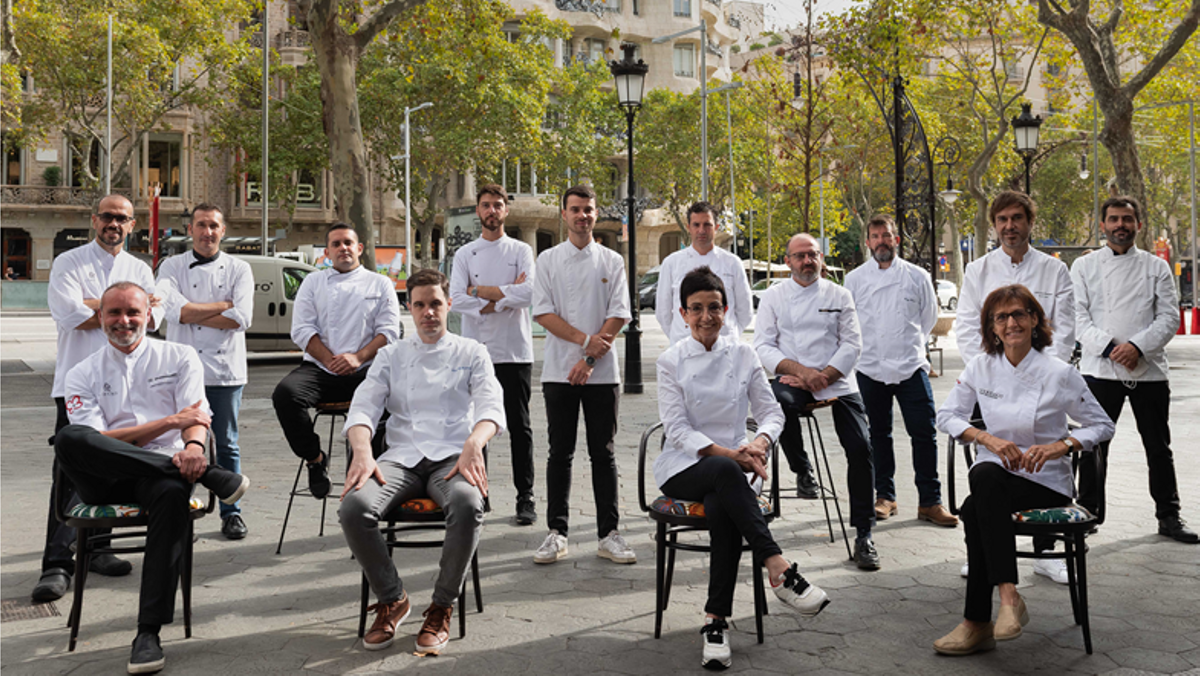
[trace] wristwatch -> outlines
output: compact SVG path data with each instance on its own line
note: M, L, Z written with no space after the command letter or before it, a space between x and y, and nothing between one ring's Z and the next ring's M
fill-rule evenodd
M596 359L591 356L585 356L585 363L590 367L594 367L596 363Z
M478 287L471 287L469 294L473 297L478 298Z
M1059 440L1067 445L1067 451L1070 452L1074 451L1076 448L1075 444L1069 436Z

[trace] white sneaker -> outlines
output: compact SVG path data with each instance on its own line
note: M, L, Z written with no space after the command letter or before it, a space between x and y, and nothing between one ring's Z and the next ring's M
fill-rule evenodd
M631 564L636 563L636 555L623 538L618 530L614 530L598 542L597 556L608 559L616 563L627 564Z
M1035 573L1046 577L1059 584L1065 585L1069 584L1069 579L1065 560L1061 559L1039 559L1034 562L1033 568Z
M705 669L714 670L722 670L731 666L731 649L725 632L728 628L727 620L715 618L706 618L705 626L699 631L703 636L703 650L702 665Z
M551 529L541 546L536 550L534 558L534 562L540 564L545 564L552 563L564 558L568 555L568 542L567 537L559 533L557 530Z
M969 578L969 563L964 563L961 568L960 573L961 577L965 578Z
M772 587L775 594L781 601L792 608L805 617L814 617L830 602L826 593L818 587L809 583L798 572L797 564L793 563L784 573L780 584Z

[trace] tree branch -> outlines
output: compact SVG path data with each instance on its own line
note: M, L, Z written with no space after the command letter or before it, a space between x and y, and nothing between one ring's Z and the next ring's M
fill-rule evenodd
M1162 69L1175 55L1195 32L1200 21L1200 0L1192 0L1191 7L1172 32L1170 37L1145 67L1137 73L1121 88L1126 96L1132 100Z
M427 0L391 0L360 25L354 36L357 49L361 53L379 33L386 29L393 19L402 13L425 3Z

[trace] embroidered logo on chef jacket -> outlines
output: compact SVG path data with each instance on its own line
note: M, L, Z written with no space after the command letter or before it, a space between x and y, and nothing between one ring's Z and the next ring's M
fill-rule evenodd
M102 389L102 393L105 397L117 394L113 390L111 385L107 382L105 382Z
M978 391L979 394L987 397L993 399L1003 399L1004 397L1002 394L989 390L981 388Z
M150 387L159 387L173 385L178 381L180 376L179 372L174 372L157 376L151 377L147 379Z
M74 413L82 408L82 401L80 396L75 395L66 399L65 406L68 413Z

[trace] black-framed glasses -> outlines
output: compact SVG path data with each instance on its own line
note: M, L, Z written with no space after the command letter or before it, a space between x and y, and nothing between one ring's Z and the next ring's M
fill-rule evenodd
M133 217L125 214L106 212L96 213L96 217L106 223L115 222L119 224L123 224L134 219Z
M787 256L794 260L799 261L807 259L816 260L820 257L820 253L816 252L796 252L787 254Z
M725 310L724 306L718 303L712 303L707 306L699 304L693 304L686 307L687 312L693 316L699 316L707 312L707 314L715 316L724 314Z
M1029 320L1034 315L1030 311L1023 309L1018 309L1011 312L994 314L992 317L994 323L1000 325L1005 325L1011 318L1019 323L1023 323Z

